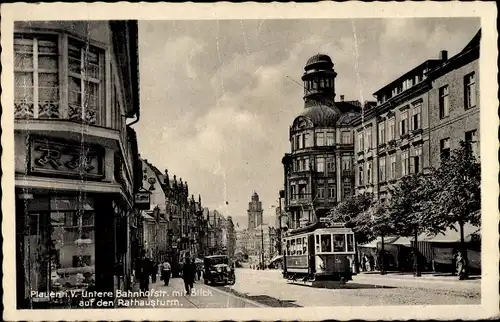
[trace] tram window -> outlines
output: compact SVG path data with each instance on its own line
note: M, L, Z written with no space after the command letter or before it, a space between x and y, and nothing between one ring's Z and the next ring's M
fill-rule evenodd
M342 234L334 234L333 236L334 252L344 252L346 251L346 247L345 238L346 235Z
M350 252L354 251L354 235L352 234L348 234L347 237L347 251Z
M295 241L293 238L291 241L291 250L292 254L290 255L294 255L296 254Z
M321 235L321 252L331 252L331 235L329 234L327 235Z
M290 255L290 240L287 240L286 243L286 254L289 255Z

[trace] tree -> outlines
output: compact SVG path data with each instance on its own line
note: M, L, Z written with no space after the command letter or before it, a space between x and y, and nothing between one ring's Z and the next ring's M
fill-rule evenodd
M385 263L384 259L385 255L385 248L384 237L394 230L389 219L390 212L388 210L387 206L387 202L383 201L379 199L373 203L368 211L366 212L367 214L365 221L369 226L367 229L371 229L372 236L376 237L377 236L381 236L380 267L380 271L381 275L385 275Z
M464 225L468 223L478 227L480 225L481 193L480 189L481 177L481 169L479 161L474 156L470 144L461 141L458 149L453 150L449 157L443 159L440 166L436 172L437 181L440 188L433 201L433 205L438 218L438 225L442 231L450 227L457 230L457 225L460 232L460 241L462 253L465 263L466 268L468 264L467 249L465 244Z
M364 243L372 240L372 232L368 220L367 211L370 207L373 201L373 194L364 193L366 194L361 194L347 198L330 211L329 218L331 222L345 222L346 227L350 228L353 230L355 237L355 243L354 248L356 253L354 257L356 273L359 269L357 251L357 243Z
M388 224L399 236L414 236L414 248L413 252L414 264L414 272L415 276L420 276L417 244L419 234L437 228L432 226L438 225L439 221L435 219L436 213L431 207L434 195L437 188L436 181L433 171L429 174L413 174L403 177L396 186L391 189L387 216Z

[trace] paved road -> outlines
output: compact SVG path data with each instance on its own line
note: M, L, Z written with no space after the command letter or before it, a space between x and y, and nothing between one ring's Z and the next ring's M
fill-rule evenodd
M399 278L368 276L363 275L357 276L343 287L334 289L323 289L297 285L287 284L285 280L281 278L281 273L277 270L258 271L244 268L236 269L237 282L234 286L221 288L233 293L269 306L276 306L287 307L300 306L304 307L313 306L393 305L427 305L440 304L444 305L461 304L480 304L481 300L480 293L480 283L474 283L455 281L448 282L427 280L412 281L407 278Z
M175 278L170 280L169 286L164 286L162 282L151 284L149 288L152 293L148 298L135 298L136 302L129 302L123 301L122 304L131 303L131 307L150 308L228 308L249 308L264 307L261 304L233 295L211 286L204 285L203 280L197 281L194 285L194 292L190 295L184 295L184 286L182 278Z

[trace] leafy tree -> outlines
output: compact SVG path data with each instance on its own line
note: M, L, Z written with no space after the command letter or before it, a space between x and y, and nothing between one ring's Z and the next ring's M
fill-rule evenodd
M434 195L437 187L435 177L433 173L425 175L423 174L413 174L403 177L396 186L391 189L387 216L388 224L399 236L414 236L414 248L413 252L414 262L414 270L415 276L420 276L417 244L418 240L418 236L422 233L433 229L432 225L437 225L438 221L433 218L436 214L431 207Z
M480 189L481 177L481 169L479 161L473 155L470 144L460 141L460 147L454 150L448 158L444 158L436 172L437 182L440 188L433 201L433 208L436 214L437 226L442 231L450 227L460 231L460 239L462 251L466 268L468 263L466 244L465 246L464 225L467 223L476 226L480 226L481 193Z
M393 228L389 217L390 213L387 207L387 202L383 201L379 199L372 204L367 214L366 219L366 223L369 225L368 229L371 229L372 236L376 237L377 236L381 236L380 267L380 272L382 275L385 274L385 264L384 259L385 255L385 248L384 237L393 232Z

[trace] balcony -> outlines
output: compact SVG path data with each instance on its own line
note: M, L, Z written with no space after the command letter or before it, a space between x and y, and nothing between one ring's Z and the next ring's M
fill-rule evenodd
M310 205L312 201L312 194L308 193L306 194L296 194L292 195L290 201L289 199L289 204L290 206L303 205Z

